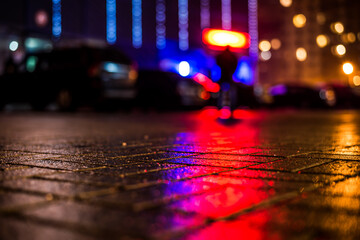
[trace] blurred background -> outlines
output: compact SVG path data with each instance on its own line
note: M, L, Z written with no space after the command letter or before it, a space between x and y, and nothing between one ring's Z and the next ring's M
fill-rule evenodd
M80 108L105 109L130 109L134 107L146 110L165 109L201 108L205 106L217 106L219 97L221 69L216 65L215 57L220 52L203 43L203 29L223 29L250 34L249 46L235 51L239 61L233 79L237 86L236 105L242 108L280 107L321 108L359 108L360 86L360 17L358 13L360 2L347 0L163 0L6 0L0 2L0 108L10 110L17 104L25 104L35 110L51 110L74 111Z

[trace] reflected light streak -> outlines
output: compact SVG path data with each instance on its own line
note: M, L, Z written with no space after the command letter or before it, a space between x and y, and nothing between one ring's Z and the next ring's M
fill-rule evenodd
M222 124L216 120L219 114L218 110L214 108L207 108L197 113L191 121L191 130L177 134L171 151L180 153L184 151L209 154L193 157L179 158L172 160L175 164L184 164L184 167L174 170L174 177L180 179L184 177L199 176L189 181L167 184L164 190L168 198L181 197L179 201L173 202L172 208L191 213L196 213L205 218L221 218L250 207L274 195L275 193L273 181L265 180L256 174L256 179L226 176L216 173L223 170L222 161L227 163L226 166L245 166L252 163L240 161L234 161L233 156L230 157L222 153L234 150L241 150L245 153L249 148L260 144L259 139L260 130L258 125L253 125L253 121L241 121L237 124L229 126ZM264 239L267 235L265 228L271 218L270 211L261 211L227 222L215 222L190 235L190 239L237 239L241 238ZM265 117L257 113L244 110L239 110L238 114L253 119L259 119ZM171 222L175 228L185 223L174 217ZM247 169L240 170L246 175L253 176L258 172ZM212 166L204 168L198 165L205 165ZM256 229L251 225L256 222Z
M272 219L272 217L269 212L263 211L247 216L238 219L233 221L226 221L216 222L203 229L196 233L195 233L188 238L190 240L200 240L231 239L250 239L255 240L270 239L277 240L282 239L275 234L271 235L272 234L266 232L265 229L266 224ZM253 224L256 223L256 226Z
M341 122L340 123L333 131L332 137L333 141L333 145L337 147L337 150L339 150L342 152L349 152L354 151L350 148L346 148L346 146L352 146L357 145L360 140L359 133L358 135L359 130L355 117L351 114L343 114L339 116Z

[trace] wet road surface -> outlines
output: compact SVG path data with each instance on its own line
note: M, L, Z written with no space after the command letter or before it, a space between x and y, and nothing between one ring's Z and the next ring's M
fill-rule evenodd
M354 111L313 112L295 111L254 111L236 110L234 122L222 122L217 120L218 112L212 108L196 112L151 114L136 113L128 114L119 113L111 114L81 113L72 114L17 112L0 114L0 239L336 239L360 239L360 112Z

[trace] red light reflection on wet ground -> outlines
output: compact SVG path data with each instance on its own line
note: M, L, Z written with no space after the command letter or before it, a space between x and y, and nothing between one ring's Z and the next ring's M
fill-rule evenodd
M171 160L171 163L188 165L203 166L214 169L215 173L202 177L201 184L197 189L203 190L182 199L171 204L171 208L200 216L205 219L210 219L214 220L228 217L263 201L274 195L273 182L267 180L236 177L230 173L241 170L253 172L247 175L253 175L254 171L246 168L261 163L263 159L256 160L251 154L259 153L263 149L256 147L262 144L259 138L260 128L254 123L254 119L263 117L263 115L255 114L245 110L237 110L232 113L236 120L230 124L218 120L222 115L221 111L214 108L206 108L196 116L196 127L191 131L178 134L175 143L180 146L168 149L179 153L184 151L197 153L199 155ZM252 227L247 220L238 220L229 222L216 222L196 233L189 239L234 239L234 236L238 239L251 237L251 239L264 239L264 234L261 229ZM187 195L189 191L189 186L178 184L176 190L169 185L168 192L174 195ZM268 219L267 212L254 216L253 220L259 225L265 224ZM199 181L193 181L192 184L199 184ZM187 169L192 172L192 167ZM220 171L215 170L220 167Z

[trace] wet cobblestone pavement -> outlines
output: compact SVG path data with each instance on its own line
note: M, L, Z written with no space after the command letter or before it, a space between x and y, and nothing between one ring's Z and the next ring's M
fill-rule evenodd
M188 113L140 114L106 114L84 113L70 114L48 113L1 113L0 118L0 159L1 163L0 180L0 239L360 239L360 113L355 111L312 112L278 111L272 112L238 111L234 114L238 120L227 124L216 120L216 110L208 109L197 112Z

